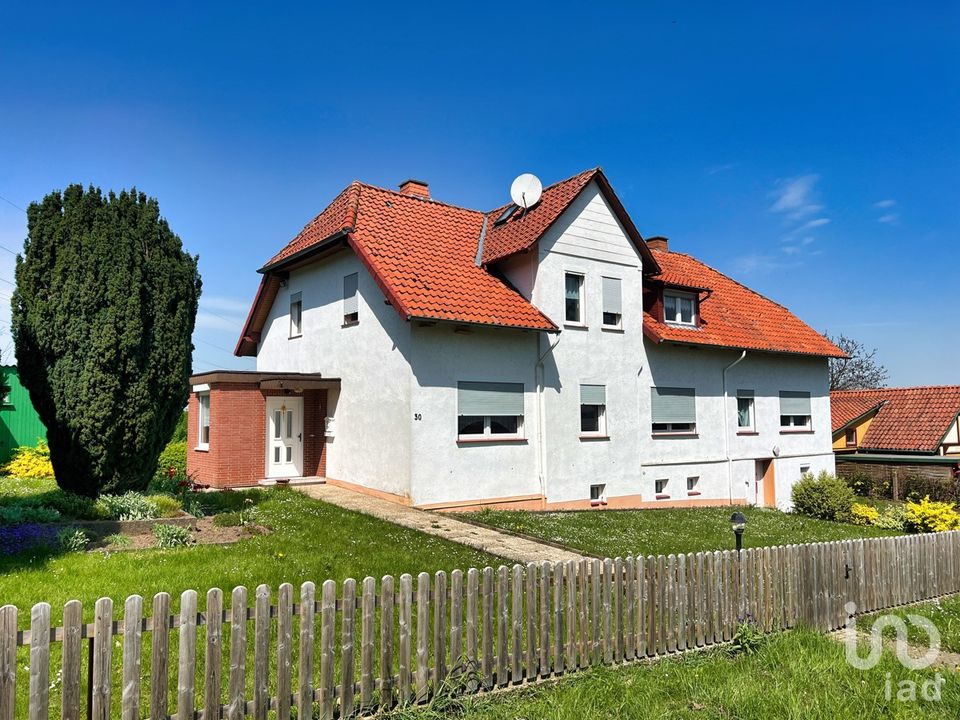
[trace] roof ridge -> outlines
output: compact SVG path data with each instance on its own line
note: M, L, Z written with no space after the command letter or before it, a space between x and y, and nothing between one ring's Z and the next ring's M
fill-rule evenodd
M328 210L343 196L355 186L357 186L358 194L359 199L359 187L362 183L358 181L354 180L346 186L325 206L306 223L302 227L287 244L287 245L294 240L305 230L309 227L316 221Z
M670 254L683 256L722 276L750 293L767 301L785 311L792 314L792 312L784 305L747 286L743 283L688 253L672 251L650 250L657 254Z
M601 166L596 166L555 182L542 188L542 193L550 190L563 183L569 182L588 174L594 174L602 171ZM511 201L484 213L486 215L492 215L509 207L516 204Z
M960 385L922 385L920 386L894 386L879 388L867 388L851 390L832 390L830 394L848 394L850 395L860 393L879 393L901 391L945 390L960 391Z
M366 188L383 192L396 196L430 203L468 212L483 215L487 214L483 211L479 210L435 199L435 198L403 193L397 190L382 187L374 184L361 181L355 181L351 184L357 184L362 188Z

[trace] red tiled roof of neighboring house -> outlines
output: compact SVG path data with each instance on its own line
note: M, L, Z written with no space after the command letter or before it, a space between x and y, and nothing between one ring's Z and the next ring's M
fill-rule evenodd
M669 342L772 352L779 352L831 357L846 357L840 349L785 308L686 254L666 251L654 251L654 255L662 270L657 280L669 285L703 289L699 306L700 324L694 327L667 324L647 311L644 315L644 332L656 343Z
M831 392L831 409L836 403L856 399L883 404L871 423L859 446L862 450L934 453L960 412L960 386L930 386L929 387L891 388Z
M839 395L833 391L831 395L831 406L832 432L836 433L852 422L865 416L882 405L883 401L876 398L855 396L856 395Z

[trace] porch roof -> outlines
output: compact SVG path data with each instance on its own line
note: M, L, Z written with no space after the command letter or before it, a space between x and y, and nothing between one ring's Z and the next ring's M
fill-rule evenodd
M214 370L192 375L189 380L191 386L219 384L258 384L261 389L288 389L292 390L333 389L340 387L340 378L323 377L320 373L283 373L237 370Z

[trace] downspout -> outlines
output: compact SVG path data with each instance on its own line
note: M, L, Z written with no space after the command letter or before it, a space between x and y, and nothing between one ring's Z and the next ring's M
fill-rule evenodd
M555 343L549 344L547 349L538 357L535 368L535 374L537 405L537 459L538 479L544 504L546 502L545 481L546 469L546 459L544 437L544 431L545 415L543 395L544 375L544 358L553 351L560 342L559 333ZM543 334L538 332L538 351L540 346L540 339Z
M724 438L724 452L727 464L729 499L730 505L733 506L733 484L732 461L730 450L730 436L729 419L727 414L728 409L727 372L746 358L747 351L743 350L739 358L724 368L722 374L723 396L723 416Z

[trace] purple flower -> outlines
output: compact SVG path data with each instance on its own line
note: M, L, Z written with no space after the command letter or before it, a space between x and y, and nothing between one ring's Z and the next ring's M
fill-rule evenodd
M28 523L10 526L0 526L0 555L12 555L39 548L55 547L57 540L58 526L54 524L32 523Z

